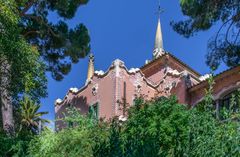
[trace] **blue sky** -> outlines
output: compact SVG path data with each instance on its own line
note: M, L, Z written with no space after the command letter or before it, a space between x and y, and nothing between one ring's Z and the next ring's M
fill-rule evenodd
M157 17L156 13L158 6L158 0L90 0L87 5L79 8L75 17L67 22L71 28L80 23L84 23L89 30L91 38L91 50L95 56L95 70L106 70L114 60L118 58L124 61L126 66L129 68L134 67L141 67L144 63L146 59L151 59L154 43L155 33L157 25ZM205 74L210 71L205 62L205 57L207 49L207 43L210 38L217 30L218 26L214 26L211 30L199 33L194 37L187 39L181 36L172 30L170 23L172 21L178 21L187 18L182 15L178 0L161 0L161 6L164 10L164 12L161 16L161 20L163 36L164 49L174 55L200 73ZM84 59L80 60L78 64L73 65L71 72L67 75L63 81L57 82L48 75L48 97L41 101L42 105L41 110L47 111L50 113L45 117L52 120L54 119L54 101L58 98L63 98L70 87L76 87L81 88L84 84L86 79L88 62L88 58ZM57 19L57 17L53 15L48 17L53 21ZM224 65L216 71L218 72L224 70Z

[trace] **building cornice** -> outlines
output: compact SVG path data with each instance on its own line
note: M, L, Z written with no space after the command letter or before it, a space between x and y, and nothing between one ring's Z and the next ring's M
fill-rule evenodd
M239 73L237 74L240 75L240 65L235 67L234 67L226 70L214 76L214 80L217 81L220 79L224 78L235 73ZM195 91L201 88L207 87L208 85L208 81L206 80L204 81L203 81L193 86L188 89L190 93L191 92Z

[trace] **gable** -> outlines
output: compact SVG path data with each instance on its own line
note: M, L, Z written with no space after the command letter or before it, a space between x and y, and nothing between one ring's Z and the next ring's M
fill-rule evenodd
M142 73L146 76L145 77L152 81L156 83L161 80L163 79L165 73L169 70L174 71L179 73L186 72L189 74L194 82L198 83L199 81L200 74L181 61L174 56L168 53L166 53L160 57L151 61L151 62L147 64L142 67L141 68Z

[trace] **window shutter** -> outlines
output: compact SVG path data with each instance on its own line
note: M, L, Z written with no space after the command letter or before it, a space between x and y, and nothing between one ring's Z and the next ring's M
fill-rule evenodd
M90 106L89 107L89 113L90 117L97 119L99 118L99 103L96 103Z

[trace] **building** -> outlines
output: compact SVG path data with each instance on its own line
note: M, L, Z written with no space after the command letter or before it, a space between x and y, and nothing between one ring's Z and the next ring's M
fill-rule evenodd
M80 108L81 113L86 114L90 111L93 112L96 117L103 117L107 119L117 116L124 119L126 118L124 115L121 105L123 103L132 105L136 97L143 96L147 99L164 96L167 97L171 95L177 95L179 103L187 104L194 106L204 98L205 90L208 86L207 79L209 75L202 76L197 72L170 53L163 49L163 44L160 19L159 17L156 34L155 45L153 53L153 59L150 61L146 61L146 64L139 68L128 69L121 60L117 59L112 63L107 71L94 71L94 56L91 54L89 58L88 74L85 86L79 89L77 88L70 88L63 100L57 99L55 103L55 112L57 118L61 118L67 107L72 106ZM228 105L230 94L240 88L240 66L225 71L215 76L215 83L213 91L214 100L216 101L216 107L218 108L224 105ZM56 127L65 127L61 121L56 122Z

